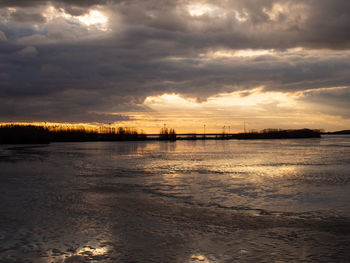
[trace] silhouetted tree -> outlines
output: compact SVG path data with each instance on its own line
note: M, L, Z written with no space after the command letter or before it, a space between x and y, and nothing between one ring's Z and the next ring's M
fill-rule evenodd
M176 139L176 134L175 130L171 128L172 129L168 129L167 127L165 127L160 130L159 139L162 140L168 140L175 141Z

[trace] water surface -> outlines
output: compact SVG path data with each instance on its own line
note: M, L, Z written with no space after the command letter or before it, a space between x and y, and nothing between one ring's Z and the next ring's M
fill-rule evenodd
M350 259L349 251L350 207L350 136L325 136L321 139L228 141L120 142L55 143L48 145L0 145L0 225L0 262L213 262L299 261L312 262L345 262Z

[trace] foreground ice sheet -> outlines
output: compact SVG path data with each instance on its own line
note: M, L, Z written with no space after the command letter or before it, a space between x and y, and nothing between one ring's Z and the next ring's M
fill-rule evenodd
M63 143L44 146L0 146L0 262L216 262L346 262L350 260L350 136L328 137L320 139L261 141L216 141Z

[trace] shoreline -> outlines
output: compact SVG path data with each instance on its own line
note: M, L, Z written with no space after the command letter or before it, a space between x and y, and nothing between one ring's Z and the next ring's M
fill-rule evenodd
M199 134L192 133L186 134L176 134L174 130L168 133L168 131L158 134L138 134L135 130L119 129L120 132L99 133L82 130L64 130L54 131L42 126L28 126L11 125L7 126L0 126L0 144L47 144L51 142L82 142L105 141L165 141L188 140L264 140L287 139L321 138L321 130L304 129L290 130L266 129L259 132L231 133L221 133Z

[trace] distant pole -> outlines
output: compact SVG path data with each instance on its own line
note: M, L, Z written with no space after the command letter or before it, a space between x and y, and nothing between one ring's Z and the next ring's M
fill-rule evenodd
M246 122L244 120L244 133L246 133Z
M228 134L230 135L230 127L229 125L229 130Z
M204 139L206 135L206 124L204 124Z

